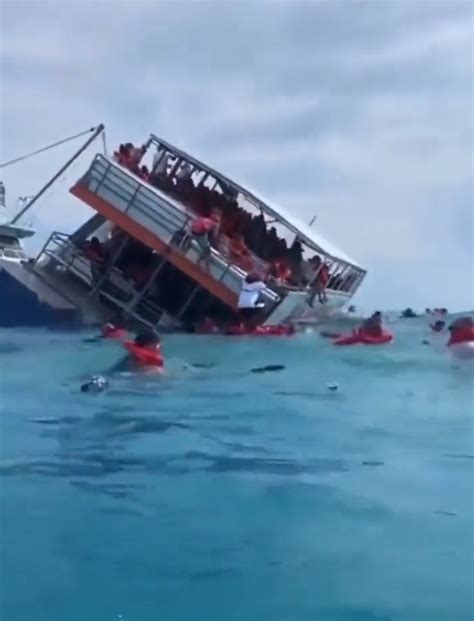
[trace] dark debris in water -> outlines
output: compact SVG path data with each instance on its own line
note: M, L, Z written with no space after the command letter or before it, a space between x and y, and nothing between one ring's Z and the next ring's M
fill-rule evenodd
M30 422L41 425L48 426L55 426L63 424L74 424L78 423L83 420L81 417L75 416L63 416L65 417L54 418L32 419L31 418Z
M472 454L445 454L446 457L454 459L463 459L472 460L474 459L474 455Z
M0 354L9 354L21 352L23 349L22 347L13 343L5 342L0 342Z
M363 466L379 467L384 465L384 463L383 461L375 460L364 460L362 463Z
M70 483L72 486L84 491L109 497L115 499L128 499L134 497L134 492L137 488L137 486L128 485L120 483L92 483L86 480L72 480Z

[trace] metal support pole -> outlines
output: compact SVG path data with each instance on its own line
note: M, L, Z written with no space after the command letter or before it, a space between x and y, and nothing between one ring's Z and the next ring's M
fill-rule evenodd
M98 191L99 189L102 185L111 167L111 163L109 162L104 171L100 179L94 192L97 196L98 195Z
M47 247L55 235L54 231L47 239L38 255L37 256L33 263L35 267L41 257L44 253Z
M91 297L96 294L99 290L101 286L105 281L114 267L116 261L120 255L128 241L128 237L126 235L123 240L119 245L117 249L106 266L105 270L93 287L89 293L87 297Z
M152 165L152 168L150 172L150 178L154 175L156 170L167 153L167 152L160 144L160 147L162 150L160 155L156 161L154 165ZM166 170L165 173L166 175Z
M160 255L162 259L153 272L150 277L148 281L139 293L134 297L126 308L126 311L132 313L133 311L143 298L163 268L167 259L167 254L171 251L172 245L170 242L162 255ZM183 227L179 231L181 232L186 231L188 224L189 220L187 220Z
M179 167L184 160L183 158L177 157L175 165L171 168L169 175L169 179L173 179Z
M162 259L155 269L152 273L149 279L141 291L137 293L137 295L132 298L131 302L127 306L125 310L128 312L132 312L140 302L149 289L164 266L166 260L165 255L161 255Z
M61 168L43 187L21 211L12 219L11 224L15 224L36 202L55 182L69 167L88 147L102 132L104 129L104 125L100 124L96 129L93 134L84 144Z
M177 316L177 319L180 320L184 313L187 309L196 296L198 292L201 288L200 285L196 285L196 286L193 290Z
M342 288L344 284L346 275L348 270L350 269L349 266L345 265L344 264L342 272L338 275L339 281L340 279L339 286L333 290L337 291L341 291L343 290Z
M133 193L130 199L127 204L125 209L123 213L127 213L129 209L132 205L139 193L142 188L142 185L139 183L136 189Z

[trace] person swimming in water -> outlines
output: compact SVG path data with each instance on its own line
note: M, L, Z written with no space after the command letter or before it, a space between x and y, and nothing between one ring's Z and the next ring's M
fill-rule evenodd
M161 339L158 334L150 330L146 331L139 332L136 336L134 340L134 344L139 347L142 347L155 350L160 349L161 345Z
M359 332L372 337L379 337L383 335L383 331L382 320L383 320L382 315L380 311L376 311L372 316L368 318L363 321L359 328Z
M133 342L125 342L124 345L129 353L131 361L140 366L151 367L162 367L164 363L161 350L161 340L157 333L150 331L142 331L137 334Z

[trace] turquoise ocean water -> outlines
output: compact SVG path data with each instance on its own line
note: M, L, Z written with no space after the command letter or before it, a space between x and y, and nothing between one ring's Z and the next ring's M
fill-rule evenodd
M107 372L123 357L117 343L84 344L85 333L0 332L1 484L0 529L0 620L12 621L473 621L473 364L454 362L442 344L422 345L427 333L424 322L407 320L394 325L397 341L386 347L336 348L315 334L304 334L292 339L250 339L178 336L164 338L169 373L161 378L112 373L109 391L97 396L79 393L79 386L90 374ZM251 367L283 363L287 368L279 373L251 374ZM188 368L190 363L216 365L209 368ZM330 393L326 384L338 383L339 391Z

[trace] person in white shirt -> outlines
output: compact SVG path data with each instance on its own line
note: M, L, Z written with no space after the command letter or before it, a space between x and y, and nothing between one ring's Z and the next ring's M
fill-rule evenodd
M266 284L263 281L260 276L249 272L242 283L242 288L238 300L238 310L243 321L247 324L254 323L265 306L264 303L259 301L261 292L266 288Z

